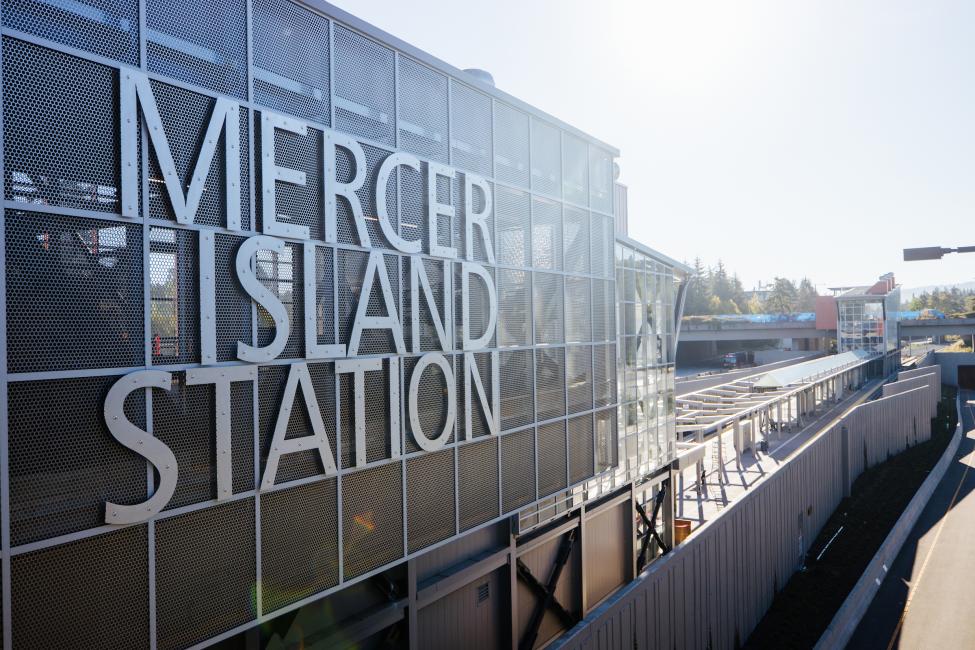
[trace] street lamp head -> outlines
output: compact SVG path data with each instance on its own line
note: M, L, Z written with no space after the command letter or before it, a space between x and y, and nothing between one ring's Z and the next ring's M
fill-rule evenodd
M909 248L903 249L903 257L904 261L911 261L932 260L941 259L946 252L951 252L951 249L946 249L939 246L933 247Z

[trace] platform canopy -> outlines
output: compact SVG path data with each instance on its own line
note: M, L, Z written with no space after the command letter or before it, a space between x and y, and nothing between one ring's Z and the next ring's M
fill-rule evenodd
M760 389L776 389L804 382L815 377L831 373L844 367L864 360L877 354L862 350L855 350L836 355L832 355L785 367L769 372L755 382L754 387Z

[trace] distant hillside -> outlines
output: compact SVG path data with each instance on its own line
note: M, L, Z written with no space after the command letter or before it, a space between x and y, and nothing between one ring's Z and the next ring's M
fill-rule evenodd
M917 287L901 288L901 298L902 302L908 302L916 295L924 293L929 293L936 289L950 289L955 287L962 291L975 291L975 281L964 282L938 285L932 285Z

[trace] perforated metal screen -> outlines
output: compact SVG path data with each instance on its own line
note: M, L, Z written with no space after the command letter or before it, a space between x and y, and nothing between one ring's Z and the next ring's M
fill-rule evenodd
M415 51L405 52L331 16L325 5L279 0L195 2L188 0L2 0L4 313L6 492L2 496L11 559L3 627L17 647L75 645L185 647L237 632L616 466L617 362L611 150L564 125ZM138 388L124 400L123 418L170 450L179 474L171 495L148 523L106 525L106 503L135 506L163 489L164 479L138 447L122 445L105 402L111 388L133 372L154 370L166 377L170 388ZM277 300L291 327L272 360L254 362L254 376L231 383L227 401L216 384L193 380L200 368L240 369L243 348L274 345L282 321L256 293ZM316 346L349 346L360 317L400 321L403 347L389 329L362 330L357 357L381 368L365 373L359 402L354 374L339 371L340 355L312 355ZM383 162L399 151L417 156L417 169L401 164L377 191ZM283 243L238 261L244 243L263 234ZM474 276L465 290L464 260L479 263L496 296ZM380 249L380 280L365 292L371 250ZM329 451L291 445L317 434L320 421ZM341 144L328 156L334 137L350 137L363 149L361 161ZM483 345L465 357L462 337L477 338L493 326ZM365 181L340 198L330 188L361 176ZM420 366L424 353L442 351L447 364ZM437 452L418 444L450 427ZM416 255L398 251L395 241L419 242ZM430 290L412 290L418 268ZM431 200L445 205L430 226ZM239 275L243 265L256 283L248 289ZM417 385L414 423L407 395ZM261 487L270 465L276 467L272 484ZM335 214L334 237L323 215ZM296 120L283 127L265 118Z

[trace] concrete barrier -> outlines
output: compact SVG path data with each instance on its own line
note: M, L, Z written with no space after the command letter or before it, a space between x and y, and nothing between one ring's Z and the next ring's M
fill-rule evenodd
M955 401L958 412L958 424L951 441L939 461L920 487L885 539L883 543L815 646L815 650L825 650L844 647L849 641L883 582L889 567L893 564L909 534L917 522L935 489L943 477L959 446L963 430L959 398Z

